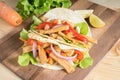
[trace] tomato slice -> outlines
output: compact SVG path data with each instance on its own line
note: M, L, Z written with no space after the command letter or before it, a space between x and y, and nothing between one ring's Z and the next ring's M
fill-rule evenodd
M29 38L26 43L28 45L33 45L33 39Z
M78 50L74 50L74 53L77 54L77 59L81 60L85 57L84 56L82 52Z

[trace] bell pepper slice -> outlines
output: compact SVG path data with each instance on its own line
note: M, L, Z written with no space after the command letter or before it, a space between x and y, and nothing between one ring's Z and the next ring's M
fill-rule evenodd
M50 28L54 27L56 24L49 22L44 22L40 23L37 27L37 29L43 29L46 25L50 26Z
M76 39L80 40L87 44L88 43L88 39L84 37L84 36L80 34L72 28L72 26L67 22L63 23L66 25L69 25L69 30L64 31L65 34L69 33L67 32L72 32L72 33L75 38Z

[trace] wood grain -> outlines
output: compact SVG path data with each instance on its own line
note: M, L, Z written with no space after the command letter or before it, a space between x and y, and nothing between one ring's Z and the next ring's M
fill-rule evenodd
M106 7L116 11L119 12L120 12L120 3L119 5L120 1L118 0L88 0L95 3Z
M1 61L7 57L9 55L11 54L9 53L12 53L18 49L18 48L22 46L22 42L19 40L19 34L23 27L25 28L29 28L28 25L29 27L30 23L26 24L28 23L24 24L24 26L22 25L14 29L8 34L0 40L0 44L3 46L0 46L0 52L2 52L0 56L0 61Z
M119 18L120 14L109 9L107 9L100 15L98 16L106 23L105 27L101 28L92 28L91 30L94 38L99 39L103 34L103 33L107 31L115 21Z
M28 20L18 27L13 29L4 37L0 39L0 62L3 64L12 71L20 77L25 80L82 80L92 69L103 57L109 50L118 39L120 36L120 30L119 32L120 26L120 14L102 6L97 5L87 1L88 0L75 0L77 1L73 2L73 6L71 6L71 9L75 10L76 8L77 10L84 9L93 9L95 14L100 17L100 18L106 22L106 26L103 28L98 29L96 28L92 28L91 26L91 30L93 34L93 37L97 39L98 40L98 44L94 45L90 51L90 53L94 60L94 62L93 66L86 69L81 69L77 68L74 73L68 74L63 70L57 71L47 69L43 69L43 68L32 65L31 65L24 67L19 66L17 62L18 55L21 54L21 47L23 43L18 39L19 37L19 33L23 27L28 29L30 24L33 22L30 20Z
M91 5L93 4L91 3L86 0L78 0L69 8L73 10L77 10L82 9L80 10L85 9L86 9ZM85 7L85 5L86 5L86 6Z
M102 6L96 5L98 4L94 4L92 5L87 9L93 9L95 11L93 13L98 16L100 16L107 8Z
M107 51L109 51L109 50L120 37L120 33L119 28L120 30L119 24L120 26L119 20L120 22L120 16L114 24L112 24L112 26L107 30L108 31L104 33L102 37L98 40L98 44L93 46L91 50L90 51L92 57L93 55L93 57L96 62L93 63L96 64L98 60L99 60L104 56Z
M120 78L119 79L120 73L119 75L120 71L120 52L118 53L115 51L119 48L120 51L120 37L119 39L115 44L109 51L108 53L107 51L107 53L99 63L97 63L97 64L93 69L93 71L92 69L88 75L84 80L119 80Z

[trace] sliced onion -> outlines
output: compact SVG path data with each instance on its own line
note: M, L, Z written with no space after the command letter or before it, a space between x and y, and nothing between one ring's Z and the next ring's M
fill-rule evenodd
M36 57L37 55L37 44L36 40L33 40L33 49L32 47L33 56Z
M58 51L57 53L51 44L51 49L54 54L58 57L62 59L68 60L72 60L76 58L77 56L77 54L73 55L75 56L70 57L66 57L62 56Z

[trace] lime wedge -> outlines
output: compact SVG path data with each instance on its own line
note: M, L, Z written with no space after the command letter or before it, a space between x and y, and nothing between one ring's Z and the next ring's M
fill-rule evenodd
M90 23L93 27L100 28L105 26L105 22L103 21L97 16L93 14L91 14L89 18Z
M82 14L80 15L84 18L88 18L93 12L93 10L76 10L74 11L78 14Z

